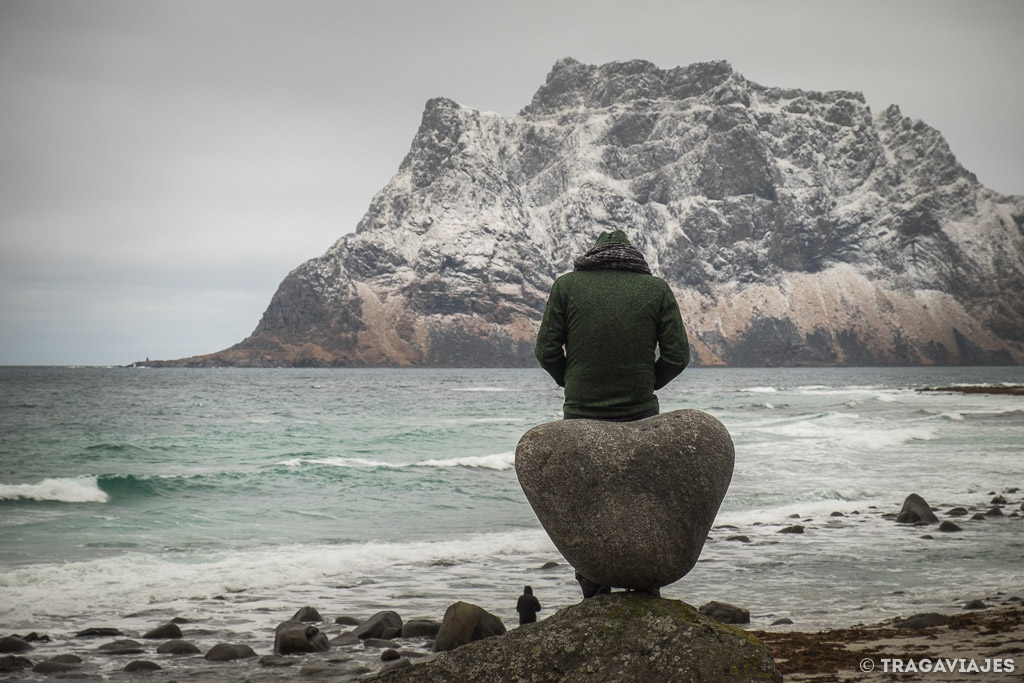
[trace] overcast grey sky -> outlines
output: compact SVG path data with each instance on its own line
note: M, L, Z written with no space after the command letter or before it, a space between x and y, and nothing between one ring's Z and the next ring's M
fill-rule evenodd
M528 103L556 60L568 56L593 64L641 58L665 68L723 58L750 80L769 86L862 91L876 113L890 104L942 131L959 161L992 190L1024 195L1024 3L1019 0L690 1L426 0L395 1L257 0L0 0L0 364L123 364L145 358L175 358L221 350L250 334L282 278L354 228L375 193L392 177L411 142L427 98L444 95L473 108L512 115Z

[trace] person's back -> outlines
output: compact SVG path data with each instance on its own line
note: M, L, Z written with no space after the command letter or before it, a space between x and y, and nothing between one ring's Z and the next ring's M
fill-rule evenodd
M531 586L525 586L523 595L518 598L516 609L520 617L520 625L536 622L536 614L542 609L538 600L533 594Z
M654 393L683 371L690 359L689 345L674 296L665 281L650 274L646 264L621 231L602 234L594 248L576 262L576 270L558 278L553 285L538 337L535 354L540 364L565 390L564 414L568 417L623 420L657 414L659 405Z

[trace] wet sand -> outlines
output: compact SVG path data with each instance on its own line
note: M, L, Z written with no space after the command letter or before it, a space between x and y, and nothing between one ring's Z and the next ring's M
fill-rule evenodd
M827 630L816 633L752 631L771 651L777 667L786 680L799 683L826 682L920 681L943 682L1024 681L1024 607L1018 599L1009 598L999 606L949 615L949 624L919 629L897 628L898 619L877 624Z

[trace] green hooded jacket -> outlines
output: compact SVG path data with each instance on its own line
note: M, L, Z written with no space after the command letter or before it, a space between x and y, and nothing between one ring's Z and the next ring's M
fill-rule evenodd
M627 270L602 269L598 270L577 270L557 278L552 287L538 335L535 352L538 362L565 391L564 414L577 417L621 419L653 410L660 406L654 393L680 374L690 362L689 343L674 295L665 281L652 275ZM621 231L602 234L597 244L608 241L630 242Z

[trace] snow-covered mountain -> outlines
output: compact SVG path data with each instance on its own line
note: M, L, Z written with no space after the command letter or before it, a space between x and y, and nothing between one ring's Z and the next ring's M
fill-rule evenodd
M623 229L677 296L697 361L702 365L1023 363L1024 359L1024 196L1002 196L983 187L956 159L938 131L903 116L896 105L874 115L860 93L769 88L750 82L722 61L663 70L644 60L593 66L566 58L557 63L529 105L514 117L484 113L443 98L429 100L409 152L393 179L374 198L355 232L343 236L328 252L301 265L284 279L251 337L225 351L175 362L192 365L404 365L491 366L533 365L532 344L550 285L604 230Z

